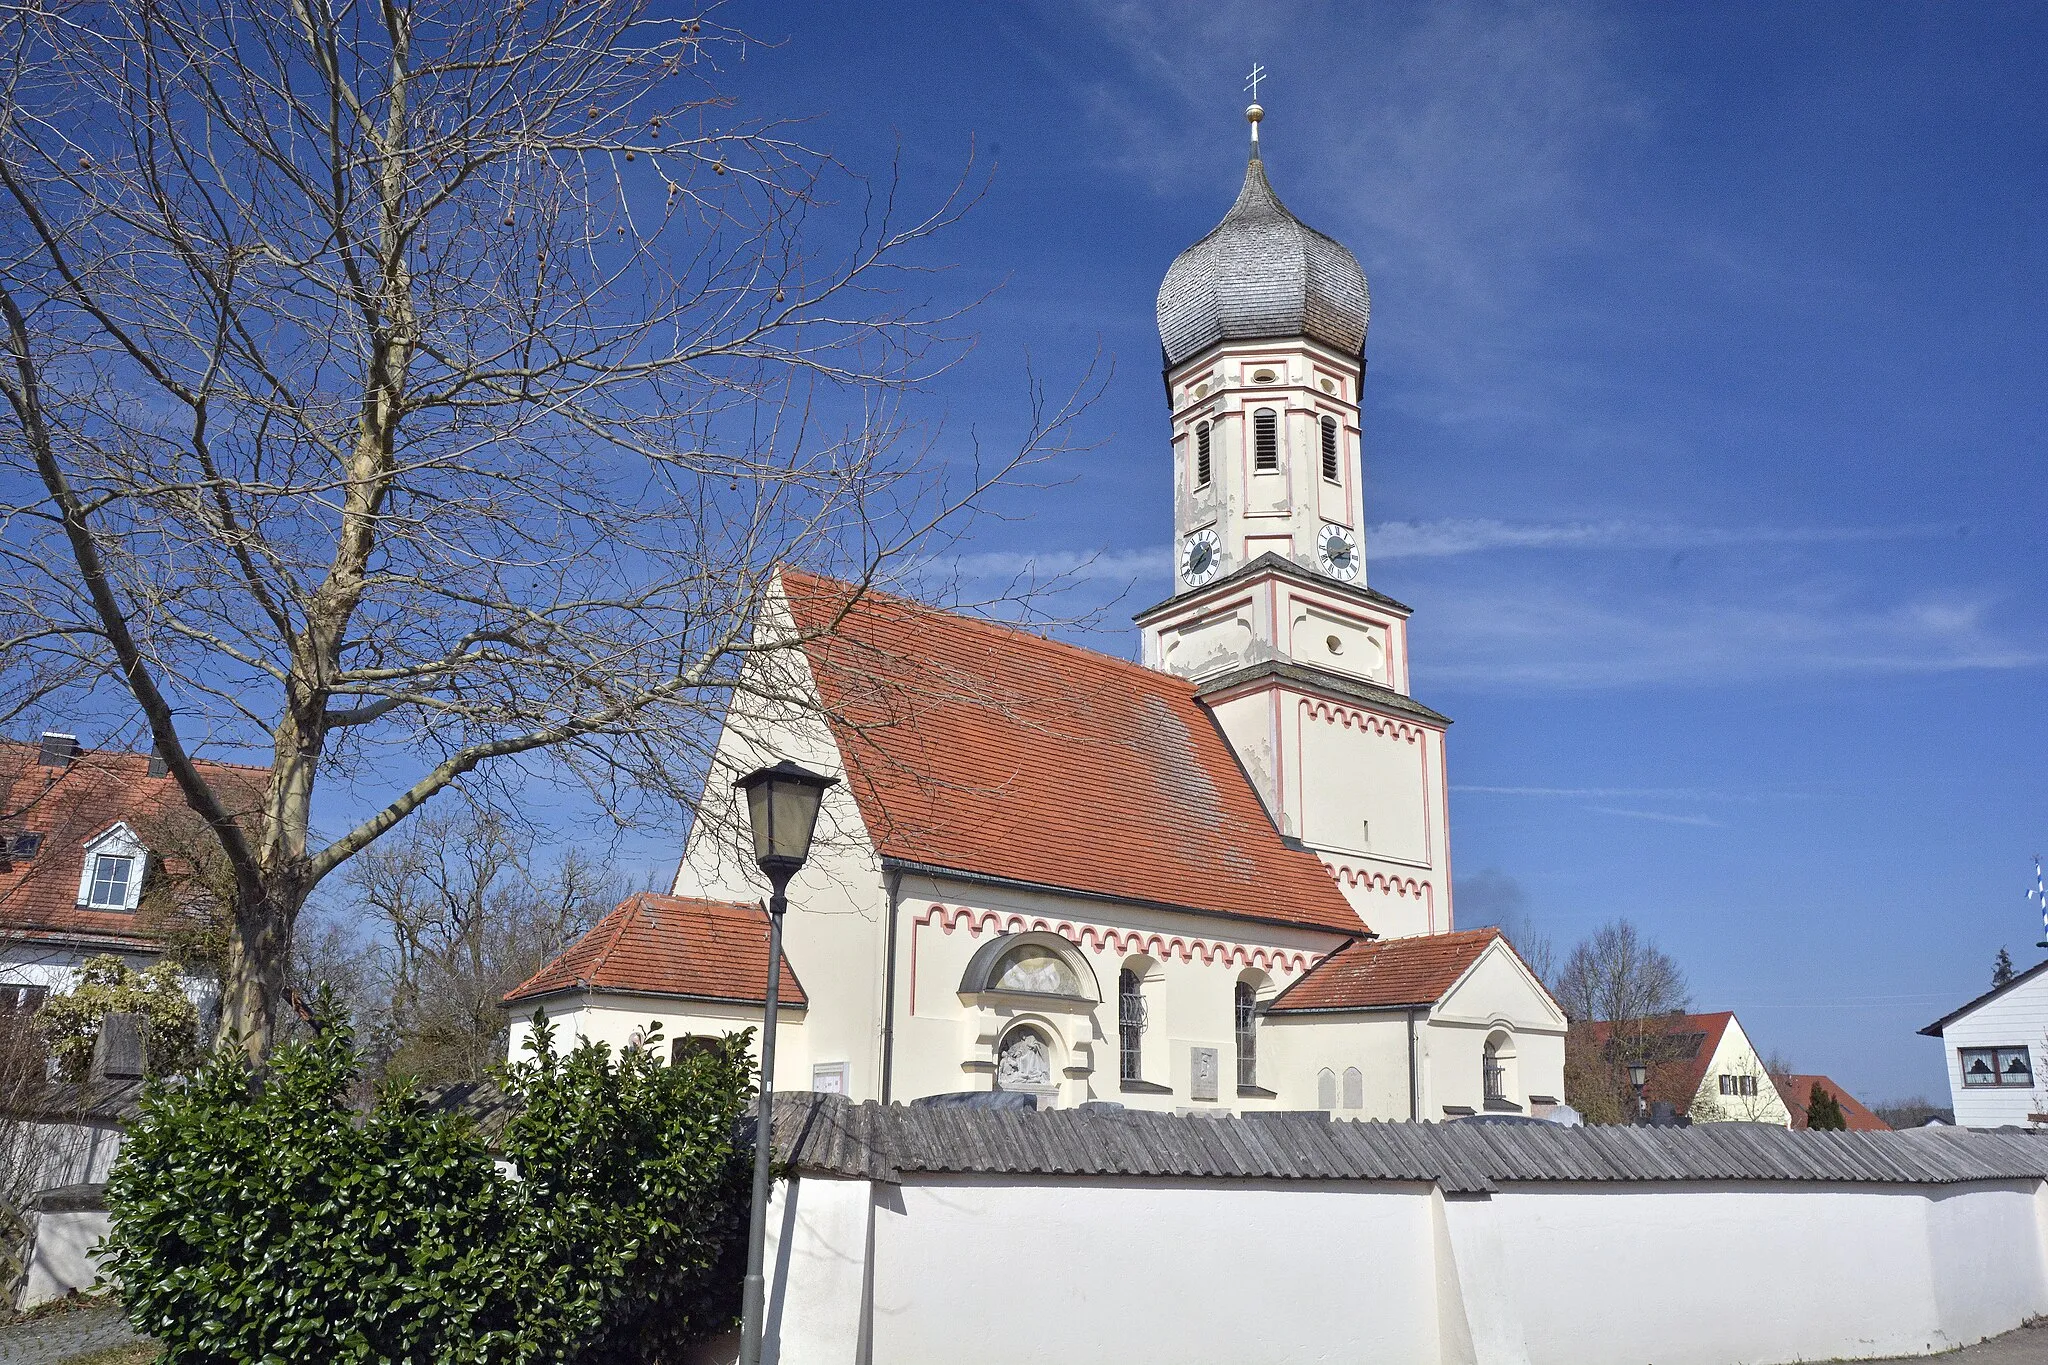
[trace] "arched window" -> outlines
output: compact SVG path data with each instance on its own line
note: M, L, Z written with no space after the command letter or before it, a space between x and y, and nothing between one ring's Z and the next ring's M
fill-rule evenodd
M1277 413L1271 409L1263 409L1254 414L1254 471L1266 472L1277 471L1279 462L1278 457Z
M1142 1036L1146 1023L1146 1006L1142 990L1142 980L1137 972L1127 967L1120 972L1118 1021L1119 1027L1119 1060L1120 1080L1137 1081L1142 1079Z
M1027 944L1013 950L1002 959L992 975L994 988L1000 990L1052 995L1077 996L1081 994L1081 986L1071 966L1050 948L1035 944Z
M1197 425L1195 433L1196 458L1195 481L1198 487L1208 486L1211 478L1211 430L1209 422L1202 422Z
M1506 1098L1504 1068L1500 1059L1498 1041L1489 1038L1484 1047L1483 1060L1483 1093L1486 1100L1501 1100Z
M1326 1112L1336 1110L1338 1101L1338 1084L1336 1074L1330 1068L1323 1068L1318 1072L1317 1083L1318 1108Z
M1242 1088L1256 1087L1256 988L1252 982L1240 980L1235 986L1235 1024L1238 1084Z
M1338 427L1334 418L1326 416L1321 419L1321 454L1322 476L1326 481L1339 482L1339 454Z
M1362 1073L1357 1067L1347 1067L1343 1074L1342 1081L1342 1104L1345 1109L1355 1110L1363 1108L1363 1082Z

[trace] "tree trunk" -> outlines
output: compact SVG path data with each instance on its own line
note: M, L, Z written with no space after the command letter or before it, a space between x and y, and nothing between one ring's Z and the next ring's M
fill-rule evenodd
M222 994L217 1044L240 1047L255 1065L263 1063L272 1049L288 984L292 924L297 916L270 897L256 904L238 907L231 928L221 986Z

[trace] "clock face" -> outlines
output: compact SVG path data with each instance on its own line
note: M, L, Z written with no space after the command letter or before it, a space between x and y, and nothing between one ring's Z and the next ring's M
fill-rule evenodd
M1181 578L1190 586L1200 586L1215 577L1220 567L1217 536L1213 530L1203 530L1192 535L1185 540L1180 567Z
M1326 525L1320 533L1318 543L1319 560L1325 572L1337 578L1349 580L1355 577L1359 571L1361 560L1353 534L1343 527Z

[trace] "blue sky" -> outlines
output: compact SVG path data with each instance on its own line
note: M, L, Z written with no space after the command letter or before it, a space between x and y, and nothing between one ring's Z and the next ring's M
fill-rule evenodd
M955 441L1015 431L1028 362L1055 383L1077 376L1100 346L1117 368L1062 485L1013 495L964 549L969 572L1086 562L1087 593L1117 620L1167 594L1171 518L1153 295L1170 259L1221 217L1243 173L1242 72L1263 62L1266 163L1289 207L1357 252L1374 292L1364 415L1371 583L1414 605L1414 692L1452 717L1453 847L1465 920L1510 903L1561 947L1614 915L1633 917L1682 962L1698 1008L1737 1008L1760 1046L1835 1077L1868 1101L1944 1090L1937 1045L1914 1030L1984 988L1998 947L2031 964L2040 928L2023 896L2048 835L2048 578L2044 558L2048 169L2048 9L2017 5L1203 4L784 6L749 21L768 39L734 74L745 110L819 114L810 136L870 169L900 150L908 192L935 198L974 146L995 171L985 200L944 246L940 297L1001 288L975 315L976 353L935 391ZM1133 638L1120 626L1091 642L1128 654Z

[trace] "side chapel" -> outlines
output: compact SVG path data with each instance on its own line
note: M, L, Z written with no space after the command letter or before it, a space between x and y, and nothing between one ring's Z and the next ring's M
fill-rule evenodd
M1367 585L1358 413L1369 305L1366 278L1351 251L1292 216L1267 181L1253 104L1249 163L1238 199L1215 228L1174 260L1158 293L1177 539L1175 593L1140 615L1142 665L791 569L781 574L758 629L806 637L785 678L816 703L783 711L739 705L728 722L671 895L635 895L513 994L515 1053L538 1006L567 1034L625 1045L656 1021L672 1047L760 1022L767 960L763 881L738 846L731 779L782 756L842 780L828 793L813 859L791 888L775 1085L889 1102L959 1091L1028 1091L1045 1107L1097 1101L1180 1111L1326 1110L1340 1117L1433 1120L1490 1112L1542 1115L1562 1097L1565 1017L1498 930L1454 927L1443 716L1409 696L1408 607Z

